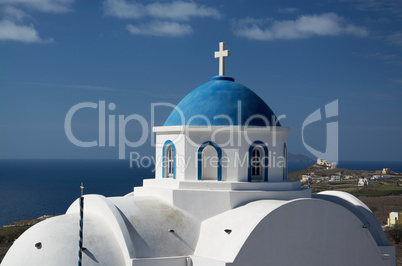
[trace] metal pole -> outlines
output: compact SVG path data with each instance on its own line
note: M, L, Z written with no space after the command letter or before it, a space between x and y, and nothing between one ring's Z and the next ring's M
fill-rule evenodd
M82 266L82 257L83 239L83 212L84 202L83 191L84 187L82 182L81 184L81 188L80 205L80 219L79 223L80 227L79 232L79 249L78 258L79 256L78 266Z

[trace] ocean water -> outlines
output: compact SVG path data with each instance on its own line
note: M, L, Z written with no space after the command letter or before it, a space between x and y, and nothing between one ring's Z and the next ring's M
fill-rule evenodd
M394 162L396 161L390 162L375 162L355 161L341 161L338 163L338 167L341 168L356 170L365 170L370 171L381 170L384 168L389 168L393 171L397 173L402 173L402 162Z
M22 219L32 219L47 214L63 214L74 200L80 196L80 183L84 182L84 194L98 194L106 196L121 196L133 191L133 187L142 185L143 179L154 178L153 168L129 168L129 161L117 160L0 160L0 226ZM402 163L388 162L340 162L339 167L352 169L373 170L389 168L397 172L402 172ZM313 163L290 162L288 166L289 173L309 166Z
M106 196L121 196L132 192L134 186L142 186L142 179L155 177L151 168L144 168L140 169L130 168L128 161L116 160L0 160L0 226L22 219L31 219L39 217L46 214L61 214L65 212L74 200L80 196L80 186L82 181L84 184L84 194L100 194Z

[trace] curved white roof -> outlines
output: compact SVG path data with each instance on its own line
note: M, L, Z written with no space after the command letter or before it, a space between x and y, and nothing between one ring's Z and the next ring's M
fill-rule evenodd
M1 265L4 266L18 266L35 265L52 266L77 265L78 261L79 223L79 215L71 214L64 215L51 218L37 224L29 229L17 239L9 250ZM86 212L84 219L84 240L83 245L86 249L83 254L83 265L111 265L115 266L126 265L125 261L118 242L111 229L102 217L94 213ZM36 243L40 243L40 248L35 247Z

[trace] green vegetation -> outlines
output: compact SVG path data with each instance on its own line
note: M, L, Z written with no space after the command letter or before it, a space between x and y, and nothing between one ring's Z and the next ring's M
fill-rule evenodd
M52 216L44 216L39 218L30 220L22 220L14 222L9 225L4 227L0 227L0 264L3 259L7 251L15 240L23 233L33 225L46 219L46 218L50 218Z
M329 182L329 185L333 186L344 185L350 185L354 186L356 185L356 181L332 181L334 182Z
M388 237L394 240L395 244L399 244L401 242L402 238L402 226L395 226L387 230L386 231L386 235L387 233Z
M25 226L5 227L1 227L0 230L0 264L3 259L7 251L15 240L16 239L31 226L27 225Z
M385 179L370 180L370 186L357 186L358 178L366 178L370 179L375 173L375 171L355 170L338 168L332 169L328 169L314 165L294 172L289 173L289 179L300 180L303 175L311 173L316 177L310 184L313 193L318 193L327 190L336 190L350 193L357 197L378 197L394 195L402 195L402 174L397 174ZM352 179L330 182L328 180L332 175L341 175L343 179L346 176L353 177ZM326 177L327 180L319 180L321 177ZM303 183L303 187L307 187L307 183Z
M14 227L1 227L0 230L0 243L3 243L12 242L17 238L25 231L31 226L16 226Z
M353 194L357 197L364 196L373 197L377 197L393 195L402 195L402 187L400 186L391 185L373 184L373 185L366 187L364 187L356 192L351 194Z
M372 197L377 197L393 195L402 195L402 187L395 181L397 180L388 179L386 183L379 181L371 181L370 186L359 187L356 180L352 181L327 182L321 183L312 183L310 186L313 193L316 193L327 190L335 190L347 192L352 194L357 197L363 197L361 196Z

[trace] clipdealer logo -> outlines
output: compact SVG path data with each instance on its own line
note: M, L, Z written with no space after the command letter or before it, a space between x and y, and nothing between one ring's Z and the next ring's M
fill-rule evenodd
M194 119L202 119L208 126L199 130L204 131L214 131L212 135L213 140L219 132L223 130L231 132L230 137L223 146L230 146L239 145L242 143L235 143L233 136L235 129L239 127L235 124L230 116L224 114L220 114L213 117L213 120L226 119L227 125L222 128L213 129L211 125L215 124L205 116L201 115L196 115L190 118L186 121L183 111L175 105L168 103L155 103L151 104L151 116L150 123L142 116L138 114L132 114L127 116L111 114L107 115L107 111L114 111L116 108L116 104L110 103L106 106L106 101L99 101L99 103L87 102L78 103L71 108L67 113L64 122L65 133L70 142L77 146L85 148L98 147L118 147L118 159L126 159L126 147L137 148L145 144L148 139L149 133L149 128L154 127L155 113L155 107L168 107L176 110L181 118L181 124L191 127L191 124ZM74 116L78 116L80 110L85 108L98 109L98 135L96 140L88 141L79 140L73 132L73 120ZM275 125L279 124L279 119L285 119L286 115L276 117L273 115L270 120L265 116L258 114L254 114L247 119L243 127L247 128L254 119L262 120L268 126L270 130L275 131L276 129ZM141 135L139 139L135 141L130 141L126 135L126 128L129 123L137 123L137 128ZM238 101L237 116L238 121L241 121L242 113L242 108L241 101ZM186 129L181 129L191 146L192 145L198 146L198 144L193 142L186 133ZM246 131L242 132L247 143L252 143L248 136ZM155 147L154 139L151 137L151 145ZM275 136L272 145L276 145L276 140ZM106 132L108 132L108 140L106 143ZM116 145L116 128L118 132ZM106 116L108 122L106 124Z
M339 155L339 128L338 121L326 122L326 143L324 152L315 149L306 143L305 139L304 130L307 126L316 122L323 120L321 113L321 109L319 108L309 115L304 121L302 125L302 140L303 144L308 151L316 157L325 159L330 162L334 162L338 163ZM338 116L338 99L325 105L324 114L325 112L325 119L333 118Z
M96 147L106 147L106 106L105 101L99 101L99 104L90 102L85 102L77 104L74 106L67 112L64 123L64 127L66 135L70 142L77 146L85 148ZM134 148L142 146L147 140L149 132L148 124L145 118L137 114L132 114L124 118L124 115L118 115L118 141L119 159L125 159L125 152L126 146ZM84 108L98 109L99 124L98 125L98 140L88 141L82 141L76 138L72 130L72 121L73 117L79 110ZM140 139L134 142L128 140L126 136L126 127L129 121L137 121L141 126L141 131L142 133ZM108 115L108 147L116 147L116 115ZM117 108L114 103L108 103L108 110L113 111Z
M70 142L76 146L85 148L98 147L118 147L118 159L126 159L126 147L137 148L145 144L150 134L150 130L154 125L156 107L169 107L178 111L184 125L186 121L183 112L174 105L170 103L155 103L151 104L151 119L150 123L142 116L138 114L132 114L127 116L112 114L107 114L108 111L113 111L117 108L115 103L109 103L106 107L106 102L101 99L98 103L90 102L85 102L79 103L70 108L66 115L64 122L65 133ZM303 144L309 152L318 158L322 158L334 162L338 162L338 122L333 119L338 116L338 100L335 100L325 105L324 112L325 119L331 118L332 122L326 123L326 143L324 152L318 150L306 143L304 131L307 126L324 119L320 109L316 110L305 119L302 125L301 136ZM87 108L98 110L98 138L91 141L83 141L78 139L73 132L72 125L74 116L78 116L80 110ZM129 123L137 123L140 136L136 141L129 140L126 135L126 128ZM234 134L233 131L237 127L228 115L222 114L214 117L214 119L222 119L222 115L227 120L229 125L225 126L225 130L231 131L231 136ZM285 119L287 115L283 115L276 117L272 117L272 125L269 124L269 120L264 117L267 127L272 126L272 131L277 130L275 126L280 119ZM225 143L225 146L236 145L240 145L240 143L236 143L232 137ZM201 115L197 115L197 118L201 117L206 120L209 126L204 130L212 130L212 123ZM246 129L242 134L245 134L244 138L250 145L251 142L247 135ZM241 116L241 100L238 103L238 116ZM223 129L219 128L211 135L213 137ZM155 147L154 139L151 137L151 145ZM190 144L197 145L189 138L187 138ZM261 119L261 115L256 114L254 118ZM274 138L272 145L276 146L276 138ZM187 123L191 122L194 117L191 117ZM138 161L138 153L134 153L137 159ZM132 153L130 153L130 161L132 158ZM248 124L244 125L247 129ZM247 120L249 123L252 119Z

